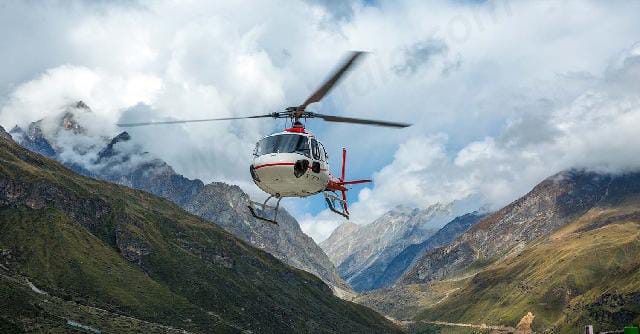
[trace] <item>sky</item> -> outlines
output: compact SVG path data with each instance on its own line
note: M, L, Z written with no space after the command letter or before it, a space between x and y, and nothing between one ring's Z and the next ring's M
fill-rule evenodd
M8 129L60 113L67 104L83 99L99 119L89 126L99 134L110 137L122 131L114 125L119 122L240 116L268 113L301 103L325 78L350 49L368 51L367 55L326 99L308 109L322 113L414 123L409 129L394 129L313 122L306 124L326 146L335 172L339 169L341 147L348 148L347 175L351 178L373 178L373 185L354 186L349 193L351 220L364 225L398 205L423 208L435 203L464 202L467 207L496 209L520 197L545 178L570 167L619 174L640 168L640 145L636 145L640 126L640 1L382 1L283 1L275 0L245 1L0 1L0 124ZM188 177L238 184L256 200L264 196L252 183L247 169L256 140L285 126L281 120L251 120L135 129L129 131L135 141ZM321 196L308 199L286 199L282 204L297 217L303 230L319 242L345 221L327 211Z

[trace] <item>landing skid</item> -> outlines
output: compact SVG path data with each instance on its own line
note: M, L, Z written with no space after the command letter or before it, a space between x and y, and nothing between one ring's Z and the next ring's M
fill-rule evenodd
M346 209L346 201L339 197L335 194L331 192L327 191L324 191L323 194L327 203L328 206L331 211L344 217L349 220L349 214L347 210ZM335 202L336 204L336 201L339 205L340 210L336 208Z
M249 200L249 203L248 207L253 217L260 220L271 223L278 226L277 217L279 208L279 204L282 198L281 196L270 196L262 203L260 203ZM273 197L277 197L276 207L267 205L268 201ZM262 215L265 213L269 211L273 211L273 218L270 218ZM260 212L256 210L255 206L260 206Z

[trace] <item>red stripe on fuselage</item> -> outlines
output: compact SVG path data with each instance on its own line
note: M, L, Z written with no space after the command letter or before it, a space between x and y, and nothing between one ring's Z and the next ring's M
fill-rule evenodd
M283 162L281 163L271 163L259 165L254 167L256 170L264 167L277 166L294 166L295 164L296 163Z
M288 163L282 162L284 163L271 163L255 166L254 169L256 169L256 170L264 167L277 166L293 166L296 164L294 163ZM328 171L325 169L320 169L320 171ZM311 167L307 168L310 169L310 168Z

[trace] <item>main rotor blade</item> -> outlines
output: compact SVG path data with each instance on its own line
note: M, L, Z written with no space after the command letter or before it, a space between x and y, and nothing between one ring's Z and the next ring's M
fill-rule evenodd
M346 117L327 115L314 113L308 113L310 116L310 118L320 118L326 121L331 122L347 123L368 125L388 127L403 128L411 126L412 125L407 123L393 122L383 121L377 120L365 119Z
M358 58L365 53L361 51L352 51L346 61L317 89L312 95L308 97L304 103L298 107L298 111L296 112L296 116L299 116L309 104L319 102L336 84L351 66L355 63Z
M243 119L268 118L277 118L277 112L272 114L241 117L217 118L208 119L188 120L163 121L147 122L125 123L116 124L121 127L135 127L152 125L174 124L203 122L216 121L232 120Z

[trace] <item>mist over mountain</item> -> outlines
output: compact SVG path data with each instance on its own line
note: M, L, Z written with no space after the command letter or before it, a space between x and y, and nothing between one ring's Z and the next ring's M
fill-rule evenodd
M93 121L90 108L83 101L67 106L59 115L31 123L27 129L16 127L11 132L16 141L30 150L58 160L75 171L81 174L143 190L170 200L190 212L216 224L245 241L272 254L288 264L315 274L333 287L339 293L349 291L350 287L339 277L334 266L318 245L302 232L296 220L283 209L279 225L275 226L254 219L248 211L249 197L239 187L217 182L206 184L199 180L192 180L179 175L165 162L144 151L143 146L135 142L126 131L112 138L92 133L91 129L84 126L83 120L87 122Z

